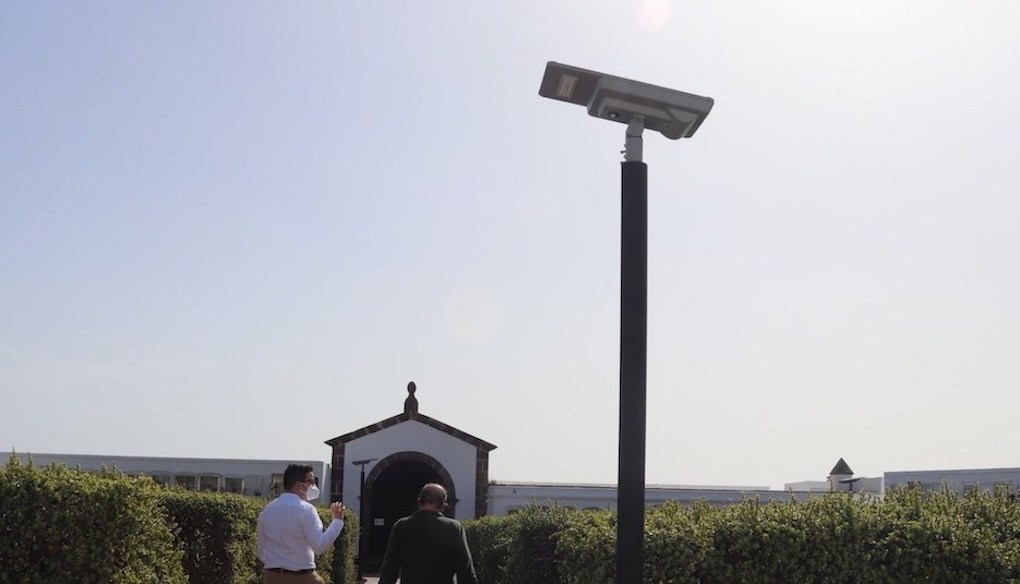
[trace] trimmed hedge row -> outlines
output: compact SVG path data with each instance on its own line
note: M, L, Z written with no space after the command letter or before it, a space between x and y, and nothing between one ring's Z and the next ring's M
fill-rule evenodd
M87 474L60 467L38 469L30 465L21 465L14 456L0 472L0 583L61 582L132 584L152 583L183 584L188 582L182 563L182 554L176 543L170 522L160 502L163 493L153 481L129 481L119 474L110 472Z
M184 551L184 567L191 584L236 584L261 583L263 566L256 556L257 518L267 501L232 494L206 493L172 490L163 497L162 503L177 530L177 539ZM318 571L325 581L341 584L352 584L357 581L354 560L357 522L352 513L346 511L344 528L334 547L317 557ZM320 508L319 513L325 526L332 518L327 508Z
M261 565L256 556L256 527L258 514L265 504L264 500L246 498L228 494L199 493L177 490L167 491L161 502L176 528L177 539L183 550L183 566L192 584L244 584L261 581Z
M23 464L13 455L5 467L0 467L0 584L30 582L66 582L130 584L260 584L264 567L256 556L256 519L267 501L233 494L199 493L161 487L149 478L132 478L115 471L88 473L59 466L37 467ZM358 527L356 518L347 511L344 528L334 547L317 558L319 572L327 583L355 584L354 556ZM331 519L328 508L318 509L325 524Z
M905 490L889 492L884 499L862 499L833 493L806 500L764 504L752 499L727 507L713 507L702 501L688 507L674 502L649 509L646 518L644 582L660 584L700 583L705 584L815 582L838 583L1020 583L1020 505L1005 494L972 493L962 497L947 491L932 493ZM615 581L616 513L531 507L509 517L491 517L465 524L481 584L525 584L553 582L568 584L601 584Z

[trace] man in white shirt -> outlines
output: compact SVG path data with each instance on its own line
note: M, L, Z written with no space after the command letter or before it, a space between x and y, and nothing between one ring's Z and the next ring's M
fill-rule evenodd
M325 531L317 510L309 501L318 499L319 493L312 466L292 464L286 468L283 479L284 493L266 505L259 516L257 534L257 553L266 570L262 584L324 584L323 579L316 573L315 555L321 554L332 546L343 528L344 504L335 501L330 508L332 519Z

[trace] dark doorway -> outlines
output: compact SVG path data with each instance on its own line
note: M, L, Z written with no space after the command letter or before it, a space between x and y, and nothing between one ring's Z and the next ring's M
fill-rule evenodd
M423 485L430 482L443 483L438 472L422 461L408 460L395 463L385 468L373 482L369 496L369 506L370 518L366 519L368 526L368 548L363 569L369 572L376 572L380 568L392 526L399 519L415 512L417 508L417 496ZM449 489L451 485L444 485Z

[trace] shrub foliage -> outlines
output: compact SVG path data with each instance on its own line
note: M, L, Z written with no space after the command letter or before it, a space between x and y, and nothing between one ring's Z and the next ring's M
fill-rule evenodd
M713 507L702 501L688 506L671 501L646 513L644 582L655 584L710 584L803 582L896 584L906 582L958 584L994 582L1020 584L1020 504L1006 494L972 493L962 496L944 489L933 494L908 489L891 491L883 498L861 498L833 493L807 499L763 504L753 498L725 507ZM610 511L576 511L533 507L507 517L490 517L465 524L481 584L533 584L560 581L566 584L607 584L615 581L616 515Z
M0 466L0 584L35 582L62 582L112 584L261 584L263 567L256 554L257 518L267 500L233 494L201 493L161 487L147 477L132 478L115 471L84 472L57 465L42 467L22 463L13 454L5 466ZM348 512L336 546L317 558L318 571L327 583L355 584L354 555L358 526L353 514ZM318 509L325 524L330 520L329 508Z
M0 583L51 582L73 582L103 584L175 584L188 582L182 564L182 553L176 545L172 528L160 503L163 490L151 480L130 480L116 472L85 473L58 467L38 468L30 464L22 464L14 455L0 471Z

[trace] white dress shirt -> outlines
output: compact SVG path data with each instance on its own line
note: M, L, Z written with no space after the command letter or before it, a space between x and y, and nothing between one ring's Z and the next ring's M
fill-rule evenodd
M259 515L257 533L257 555L266 568L282 568L290 570L315 569L315 555L323 553L332 545L342 530L344 523L342 519L333 519L325 531L317 510L314 506L295 493L285 492L281 496L267 504Z

